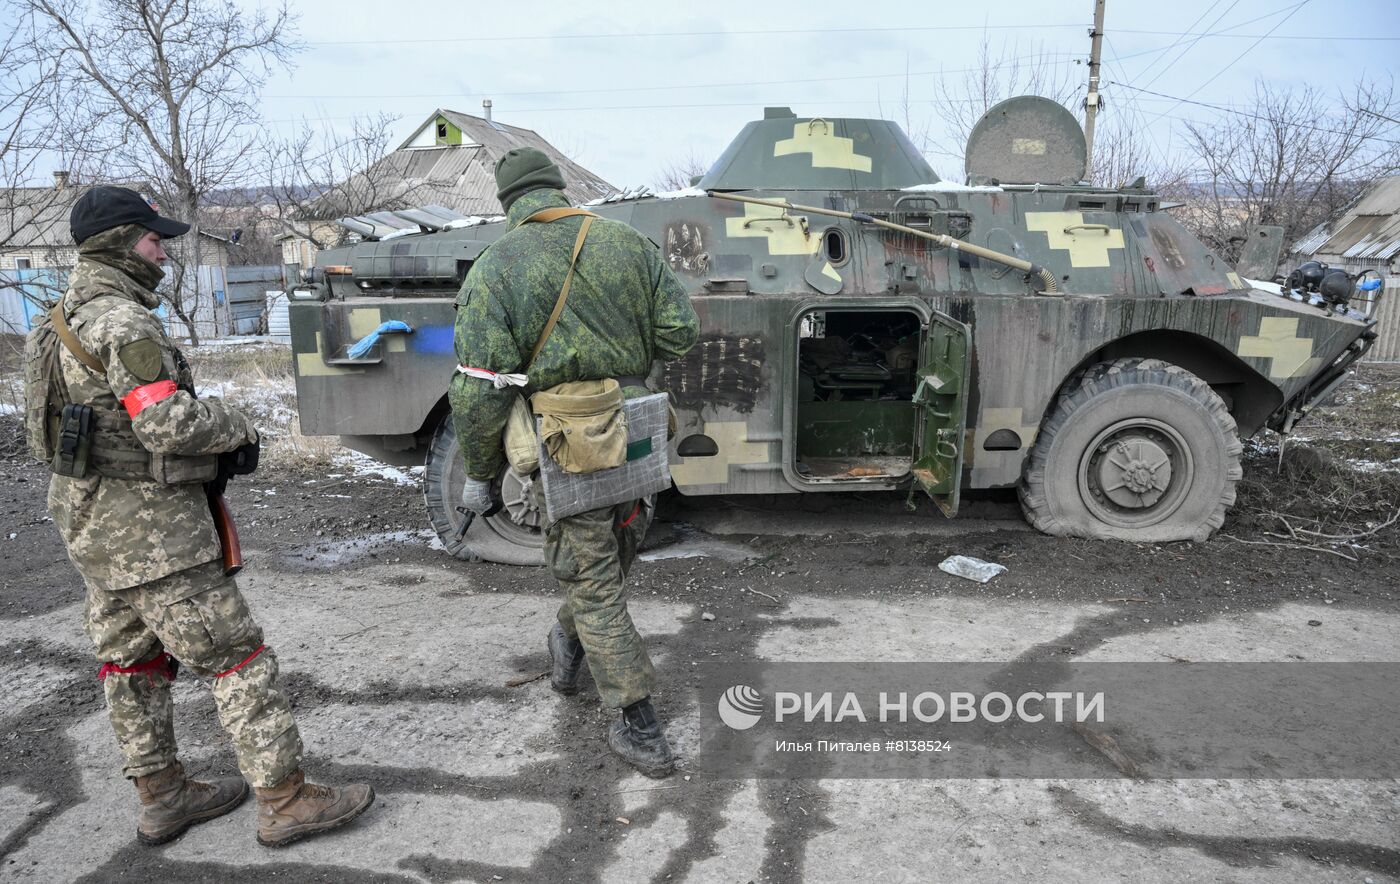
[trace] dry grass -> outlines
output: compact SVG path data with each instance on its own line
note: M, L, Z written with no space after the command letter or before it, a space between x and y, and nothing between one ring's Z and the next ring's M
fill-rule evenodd
M1392 546L1400 542L1400 524L1392 520L1400 509L1400 365L1362 365L1356 376L1329 404L1319 407L1286 443L1280 458L1277 439L1267 434L1246 446L1245 474L1238 487L1237 503L1225 528L1227 533L1265 535L1294 544L1307 539L1355 552L1359 547Z
M343 451L336 437L308 436L300 432L290 348L285 345L259 343L228 346L204 346L186 350L201 395L220 396L250 416L263 438L262 455L267 465L301 471L329 468L336 454Z

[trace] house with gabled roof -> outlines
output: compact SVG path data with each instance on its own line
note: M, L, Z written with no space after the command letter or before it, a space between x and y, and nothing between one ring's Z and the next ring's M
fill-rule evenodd
M493 169L500 156L517 147L534 147L544 152L560 167L566 183L565 194L577 205L615 192L611 184L565 155L533 130L507 125L492 119L490 100L483 103L484 116L479 117L443 108L436 109L398 148L363 171L334 186L310 205L302 222L323 243L329 238L320 234L346 213L344 206L355 205L354 213L425 206L441 207L464 216L490 217L503 213L497 196ZM315 257L311 238L289 233L282 238L284 263L309 266Z

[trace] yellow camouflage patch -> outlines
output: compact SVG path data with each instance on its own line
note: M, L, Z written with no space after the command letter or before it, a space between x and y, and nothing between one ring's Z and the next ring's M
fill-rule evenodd
M1046 212L1026 212L1025 217L1027 230L1046 232L1049 248L1068 250L1072 268L1110 267L1110 250L1121 250L1125 247L1122 230L1109 225L1085 223L1082 212L1066 211Z
M834 135L829 124L823 120L815 119L809 122L795 124L792 138L774 142L774 157L805 153L810 154L813 168L835 168L869 173L872 169L872 158L855 152L853 139Z
M144 382L152 382L159 378L163 370L162 352L160 346L154 339L143 338L124 345L118 350L118 356L123 366L138 379Z
M1298 317L1282 317L1274 316L1261 319L1258 335L1241 337L1236 351L1239 356L1269 359L1268 376L1272 379L1284 379L1302 376L1313 370L1320 361L1312 356L1314 339L1301 335Z
M768 253L773 256L815 254L820 246L820 237L810 234L807 217L787 214L784 210L768 206L749 203L744 205L745 214L741 217L725 218L726 236L733 238L766 238Z

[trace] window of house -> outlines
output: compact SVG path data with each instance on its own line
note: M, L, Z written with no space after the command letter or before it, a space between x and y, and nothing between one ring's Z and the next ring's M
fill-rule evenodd
M31 259L27 257L17 257L15 260L15 269L20 270L24 270L31 269L32 265Z
M436 127L437 134L437 138L444 139L448 136L447 123L438 123Z

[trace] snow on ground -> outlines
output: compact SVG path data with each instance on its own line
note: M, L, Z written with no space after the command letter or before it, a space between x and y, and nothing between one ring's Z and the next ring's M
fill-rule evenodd
M387 465L359 452L344 450L336 453L334 460L338 466L349 469L352 475L359 477L378 477L399 485L415 487L421 486L425 467L416 466L403 469Z

